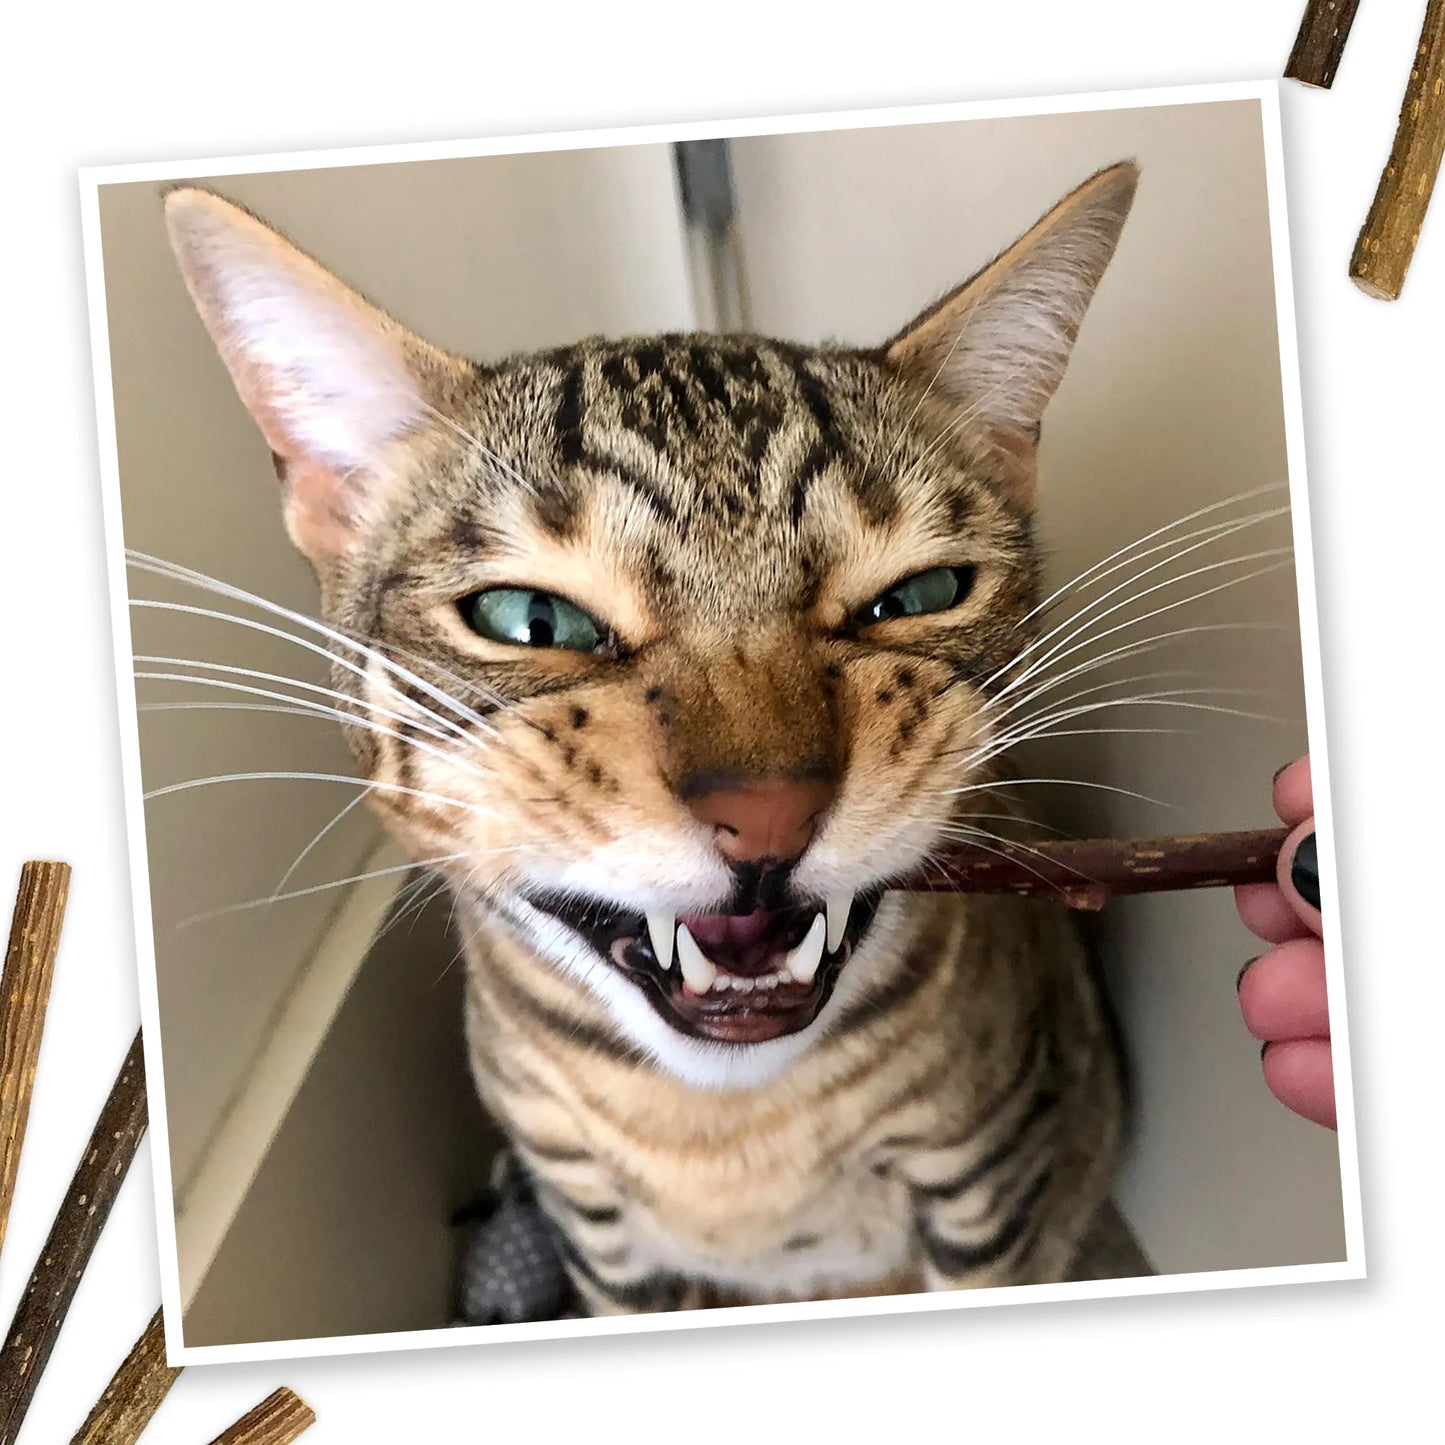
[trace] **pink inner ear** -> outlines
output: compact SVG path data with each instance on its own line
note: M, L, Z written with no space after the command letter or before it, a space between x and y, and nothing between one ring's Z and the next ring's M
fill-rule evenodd
M994 432L989 439L1000 473L999 479L1011 500L1031 511L1035 502L1037 483L1037 435L1029 437Z
M334 556L349 550L357 540L355 519L349 504L349 489L346 480L325 463L311 459L290 461L283 458L282 476L286 502L285 515L287 530L296 546L314 562L325 556Z
M223 355L230 366L239 397L259 428L273 454L289 465L301 458L301 449L297 439L284 424L282 412L272 401L273 387L267 384L267 373L224 351Z
M355 520L346 479L328 461L307 453L300 439L286 423L285 411L273 399L275 375L249 365L234 372L239 395L258 426L269 448L284 493L286 528L296 546L313 561L347 551L355 541Z

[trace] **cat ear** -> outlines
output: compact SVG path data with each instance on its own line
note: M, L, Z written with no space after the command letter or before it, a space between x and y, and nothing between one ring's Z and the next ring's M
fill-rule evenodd
M188 187L171 191L165 199L165 223L188 290L245 404L271 448L285 489L287 527L299 548L318 564L356 545L383 481L403 458L403 439L427 421L448 385L466 366L415 337L249 213L211 193Z
M1060 383L1085 312L1113 254L1137 187L1138 168L1126 161L1099 172L1067 196L991 264L926 311L886 346L887 358L911 378L969 415L971 434L981 435L1004 470L1006 485L1021 502L1032 500L1036 449L1043 412Z

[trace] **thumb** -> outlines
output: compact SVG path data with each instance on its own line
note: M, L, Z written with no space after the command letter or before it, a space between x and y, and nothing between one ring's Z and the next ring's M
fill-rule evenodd
M1304 926L1317 936L1322 936L1321 902L1314 818L1310 817L1296 827L1287 837L1281 849L1277 869L1277 880L1286 899Z

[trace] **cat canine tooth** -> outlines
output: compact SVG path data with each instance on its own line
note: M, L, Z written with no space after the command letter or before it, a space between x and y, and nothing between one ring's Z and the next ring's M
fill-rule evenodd
M673 958L676 914L670 911L657 910L646 912L646 923L652 947L660 968L665 972L669 970Z
M825 937L825 921L821 912L815 918L802 942L786 956L784 969L801 983L812 984L823 956Z
M855 894L851 891L832 895L826 900L826 947L829 954L837 951L843 940Z
M687 986L696 994L704 994L712 987L718 972L714 964L706 957L685 925L680 925L676 932L676 950L679 967Z

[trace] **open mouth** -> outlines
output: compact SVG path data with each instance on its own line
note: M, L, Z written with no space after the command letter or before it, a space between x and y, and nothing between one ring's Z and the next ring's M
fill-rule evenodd
M865 894L837 894L822 907L813 904L739 914L707 913L680 916L669 912L627 913L595 898L534 899L533 904L573 929L614 966L640 987L656 1012L675 1030L690 1036L737 1044L762 1042L804 1029L816 1018L877 911L881 890Z

